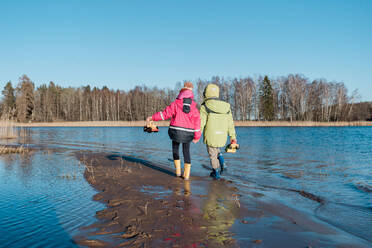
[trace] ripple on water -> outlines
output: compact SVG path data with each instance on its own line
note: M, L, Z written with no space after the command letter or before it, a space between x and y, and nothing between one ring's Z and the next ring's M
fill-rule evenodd
M342 204L329 202L319 207L316 212L317 217L356 236L364 239L372 243L372 234L371 230L372 220L372 207L365 207Z
M81 232L80 228L92 224L95 220L95 212L103 208L103 205L92 200L92 196L96 193L83 178L84 167L79 168L77 161L73 159L65 159L70 155L67 153L53 154L46 154L42 152L36 152L26 162L20 155L12 155L11 160L0 156L0 247L11 247L74 247L73 237ZM75 180L71 177L67 179L60 176L76 174Z
M364 182L356 182L356 183L352 185L358 190L362 192L368 193L372 193L372 185L370 185Z
M235 154L224 154L229 169L222 176L240 185L248 185L259 187L261 193L272 198L279 197L281 201L292 202L294 194L276 194L279 189L291 189L310 193L325 199L326 204L318 210L319 217L353 233L360 232L367 237L371 218L369 213L371 204L371 179L370 167L372 160L370 145L372 138L372 127L340 127L318 128L314 127L296 128L236 128L238 139L242 148ZM22 193L28 194L32 200L38 198L39 207L46 210L44 222L59 223L52 229L59 233L67 233L69 238L79 226L74 219L81 216L82 224L88 214L92 216L100 207L90 203L91 197L95 192L85 184L82 173L75 164L74 159L66 160L67 154L63 153L39 155L24 159L17 157L0 162L0 209L0 220L6 220L0 223L1 234L5 226L13 222L17 225L21 225L17 216L7 216L3 211L13 213L19 201L25 203L27 198ZM171 146L166 129L161 127L159 133L152 135L144 134L142 128L34 128L32 134L33 144L67 149L68 150L84 149L98 151L119 152L124 155L128 155L164 165L172 169ZM191 175L198 175L208 177L210 170L209 159L204 143L191 144L193 165ZM27 216L27 206L20 211L26 218L35 220L29 223L37 225L37 215ZM60 177L75 171L77 175L77 180L67 180ZM314 201L309 200L301 206L306 212L308 207L312 205ZM37 203L27 203L31 210L40 215L32 205ZM40 241L49 240L41 234ZM353 206L360 206L362 210L355 210ZM343 204L334 206L335 210L331 207L338 202ZM0 244L4 240L0 235ZM40 198L44 193L47 198ZM154 194L151 189L148 194ZM9 201L14 207L9 207ZM340 217L335 216L339 211ZM62 232L59 228L64 227Z

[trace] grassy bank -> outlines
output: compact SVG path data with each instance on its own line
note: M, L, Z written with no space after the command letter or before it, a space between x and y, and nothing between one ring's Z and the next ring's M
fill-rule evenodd
M322 122L300 121L296 121L292 122L286 121L235 121L235 126L252 127L301 127L324 126L372 126L372 122L365 121L351 122ZM23 127L141 127L145 125L145 121L132 121L134 122L126 121L86 121L82 122L54 122L40 123L36 122L28 123L14 123L14 126ZM163 122L155 122L159 126L169 126L168 120Z
M292 121L294 122L286 121L235 121L235 125L238 126L245 126L250 127L248 126L257 127L292 127L290 126L297 127L305 127L322 126L326 127L328 126L332 127L337 126L372 126L372 122L365 121L349 122L323 122L301 121Z

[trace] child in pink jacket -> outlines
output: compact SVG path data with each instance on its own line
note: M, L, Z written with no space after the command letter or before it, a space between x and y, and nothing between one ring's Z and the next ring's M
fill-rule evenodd
M193 84L190 82L185 82L184 85L176 99L170 105L166 107L164 111L158 112L147 118L148 123L150 120L157 121L171 119L168 134L172 141L173 158L177 176L181 177L181 164L179 154L179 146L181 142L182 144L184 160L184 172L183 176L185 180L189 179L191 167L190 146L191 141L197 143L201 136L200 127L200 115L194 100L193 89Z

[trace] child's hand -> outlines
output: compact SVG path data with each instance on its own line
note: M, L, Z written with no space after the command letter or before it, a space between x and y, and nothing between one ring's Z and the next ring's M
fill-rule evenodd
M148 124L151 120L152 122L152 117L147 117L146 121Z
M192 139L194 140L192 141L194 144L198 143L199 140Z
M232 139L231 142L231 144L237 144L237 140L236 139Z

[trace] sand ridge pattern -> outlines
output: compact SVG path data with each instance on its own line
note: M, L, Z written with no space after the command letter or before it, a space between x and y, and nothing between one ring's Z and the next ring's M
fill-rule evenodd
M283 247L369 247L365 241L335 228L325 221L318 220L315 213L302 212L291 206L264 196L265 192L273 192L274 186L266 187L257 194L257 184L247 182L250 189L243 191L237 188L233 182L223 179L216 181L205 175L200 177L192 173L190 182L180 178L176 178L172 168L166 168L142 159L131 157L118 153L97 153L89 151L79 151L74 154L79 161L85 165L86 169L84 173L85 179L99 192L94 196L94 200L104 203L106 208L96 212L97 222L83 229L82 234L74 237L74 242L80 246L89 247L239 247L278 247L278 243ZM296 190L285 190L316 204L324 205L324 200L308 192Z
M96 215L100 221L87 228L92 230L89 237L76 237L75 242L80 245L92 247L239 247L229 229L240 216L242 209L237 199L237 190L227 181L216 182L203 180L193 177L191 182L175 177L172 171L153 165L127 161L124 157L118 154L92 153L78 153L77 158L86 165L85 177L91 185L100 192L93 198L106 204L107 208L97 212ZM204 183L212 183L213 192L202 192L209 188Z

